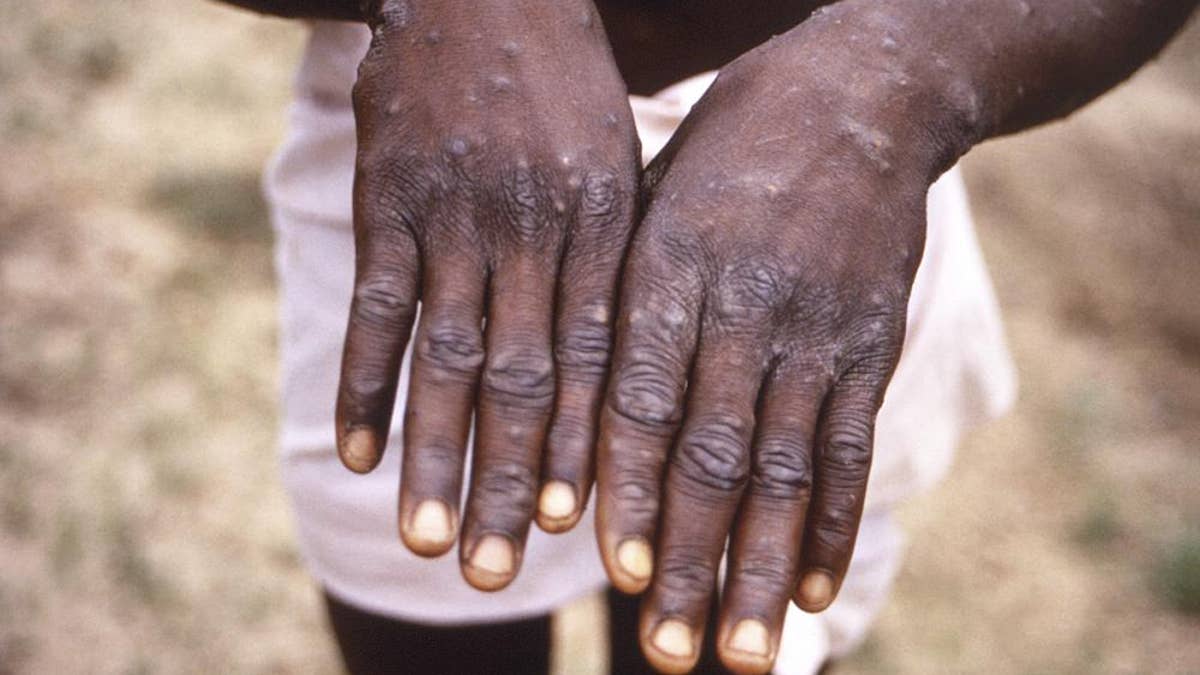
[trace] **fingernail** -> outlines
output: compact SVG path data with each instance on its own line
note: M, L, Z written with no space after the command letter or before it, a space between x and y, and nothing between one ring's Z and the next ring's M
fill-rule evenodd
M559 520L567 518L574 514L577 506L577 501L574 488L568 482L555 480L548 483L543 487L539 497L539 503L538 508L540 513L550 519Z
M482 537L476 545L470 559L470 565L476 569L485 573L499 577L507 577L512 574L514 567L514 554L512 544L508 538L500 535L489 534Z
M694 648L692 631L688 625L677 619L667 619L660 623L655 630L652 639L652 643L656 649L669 656L680 658L691 658Z
M649 579L653 570L652 552L649 545L644 538L635 537L622 541L619 545L617 551L617 561L622 570L629 576L636 580L641 581Z
M341 445L341 452L344 463L353 471L364 474L374 468L377 455L377 443L375 433L369 428L355 428L344 436Z
M426 545L430 547L443 547L453 539L454 533L454 526L449 508L445 503L437 499L427 499L419 504L411 518L408 530L409 537L414 543Z
M799 588L799 593L806 606L813 609L823 609L833 600L834 579L829 573L819 570L814 570L806 573L802 579Z
M729 649L761 657L768 657L770 651L768 630L762 622L754 619L745 619L738 622L732 632L727 644Z

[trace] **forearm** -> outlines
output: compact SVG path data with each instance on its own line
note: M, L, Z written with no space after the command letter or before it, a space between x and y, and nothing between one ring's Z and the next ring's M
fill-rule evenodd
M364 21L364 14L361 0L217 0L222 2L265 14L288 18L319 19L354 21Z
M944 136L943 161L951 161L982 140L1017 131L1066 115L1118 83L1156 54L1185 22L1197 5L1196 0L893 0L844 0L820 12L796 30L816 33L823 49L835 49L839 43L861 73L878 74L877 81L903 103L907 113L927 118L936 135ZM869 75L854 76L870 89Z

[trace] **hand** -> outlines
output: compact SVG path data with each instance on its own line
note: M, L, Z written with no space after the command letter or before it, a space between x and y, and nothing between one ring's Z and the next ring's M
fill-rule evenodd
M727 537L732 537L716 644L724 664L737 672L767 672L773 662L789 597L805 610L821 611L834 599L851 558L871 460L874 420L903 343L908 292L923 249L926 190L946 163L950 125L938 126L932 94L917 86L914 75L866 65L833 22L819 17L727 66L660 156L646 169L647 213L635 236L624 272L617 337L598 450L598 538L613 585L630 594L650 588L643 605L640 640L652 665L667 672L685 672L695 664Z
M591 2L474 2L468 12L446 2L412 3L384 0L373 22L374 36L353 95L359 140L354 202L357 266L337 407L338 450L345 466L362 473L376 467L386 444L402 356L420 304L404 434L404 457L399 511L401 538L417 554L436 557L451 548L457 536L465 448L474 413L476 433L472 483L462 528L460 561L466 581L483 590L501 589L516 575L540 487L539 523L550 532L568 529L578 520L591 483L591 453L608 362L617 271L630 233L639 168L638 145L626 94Z

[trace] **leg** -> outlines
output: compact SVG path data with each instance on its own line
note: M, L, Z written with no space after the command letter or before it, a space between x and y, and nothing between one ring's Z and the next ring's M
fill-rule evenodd
M514 674L545 675L549 667L550 633L550 616L511 622L450 627L415 624L373 614L345 603L326 592L325 596L329 617L347 670L351 675L446 674Z

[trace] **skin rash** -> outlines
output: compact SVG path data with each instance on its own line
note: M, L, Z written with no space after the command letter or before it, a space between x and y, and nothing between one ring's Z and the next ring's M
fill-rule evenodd
M421 303L406 423L400 518L403 542L420 555L443 555L458 540L465 579L484 591L502 588L516 576L530 522L557 533L578 523L593 482L597 483L597 529L603 561L616 588L645 595L640 638L651 664L670 673L693 667L727 535L732 537L717 636L721 660L735 672L767 672L773 663L787 601L817 612L833 601L851 557L870 466L874 419L902 347L907 297L923 246L925 194L932 181L975 144L1065 115L1123 79L1158 51L1194 10L1194 0L847 0L835 3L717 0L498 2L308 0L237 0L233 3L282 16L366 21L375 33L354 94L360 148L354 197L357 271L337 408L338 450L349 469L369 472L384 450L401 358ZM645 93L713 67L721 74L664 151L642 173L627 92ZM465 514L457 513L471 415L477 428L472 482Z

